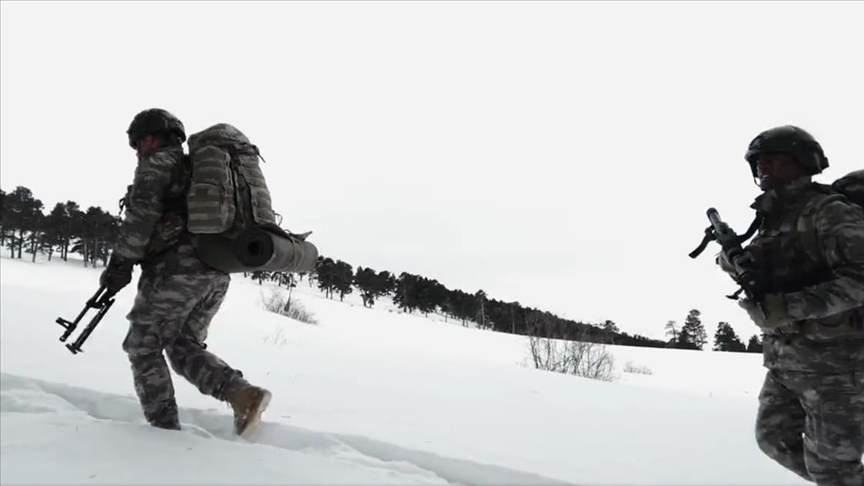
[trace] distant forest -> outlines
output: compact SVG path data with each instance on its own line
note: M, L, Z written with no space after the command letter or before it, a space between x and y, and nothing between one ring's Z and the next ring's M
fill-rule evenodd
M680 328L671 320L666 325L667 341L622 332L612 320L592 323L563 319L550 312L523 306L518 302L504 302L488 296L482 289L472 292L448 288L436 280L404 272L397 276L387 271L377 271L367 267L354 267L349 263L321 255L315 269L308 274L290 275L279 273L255 272L248 276L259 281L274 281L279 285L294 286L305 278L310 286L315 285L329 297L342 299L356 290L366 307L373 307L377 299L388 295L402 311L440 314L465 326L472 323L479 328L497 332L630 346L703 350L708 338L697 309L690 310ZM26 253L34 262L37 254L46 254L49 261L54 257L67 260L70 252L81 255L85 266L106 265L122 219L98 207L90 206L85 210L75 201L57 202L46 215L44 203L35 197L30 189L19 185L13 192L0 191L0 245L9 251L11 257L20 259ZM714 351L761 352L761 341L755 334L745 346L728 323L720 322L714 337Z

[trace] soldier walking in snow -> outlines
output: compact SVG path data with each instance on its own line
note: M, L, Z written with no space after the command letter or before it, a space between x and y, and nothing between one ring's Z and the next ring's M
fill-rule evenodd
M821 486L864 486L864 329L864 214L859 193L838 191L838 182L831 186L814 183L811 178L829 166L820 144L806 130L786 125L762 132L750 144L746 156L753 177L758 178L762 192L752 206L757 212L758 233L740 254L731 259L723 251L717 260L721 268L732 276L757 275L758 292L738 302L763 333L764 366L768 369L760 395L755 434L759 448L773 460L798 475ZM861 192L863 170L843 178L843 182Z
M225 298L230 282L229 274L206 265L198 256L187 229L188 221L187 197L189 170L182 144L186 139L185 129L180 120L165 110L151 109L137 113L127 131L129 144L137 153L138 165L125 199L125 214L110 261L99 280L111 296L130 284L133 266L139 264L142 272L134 305L127 317L130 322L128 333L122 345L130 360L135 390L147 421L154 426L169 429L181 429L169 366L204 393L230 404L234 412L236 434L243 434L251 424L256 423L270 399L270 392L249 384L239 370L233 368L207 349L205 341L210 323Z

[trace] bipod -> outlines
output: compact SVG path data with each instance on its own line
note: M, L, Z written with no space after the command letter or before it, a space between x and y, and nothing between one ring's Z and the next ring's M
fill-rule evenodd
M75 330L83 317L89 309L98 309L96 314L79 336L73 343L66 344L67 349L74 354L82 352L81 347L92 332L113 304L114 300L111 296L107 294L105 286L101 286L98 290L86 303L84 308L73 322L58 317L55 322L67 330L60 337L60 342L65 342Z

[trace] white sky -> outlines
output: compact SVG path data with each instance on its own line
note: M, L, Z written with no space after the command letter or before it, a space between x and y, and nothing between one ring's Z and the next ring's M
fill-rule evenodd
M695 262L687 257L703 236L706 208L715 206L740 234L751 221L750 202L758 193L742 155L748 143L760 130L786 123L799 124L820 139L832 166L820 181L829 181L864 165L864 2L536 2L315 2L92 2L0 2L0 162L0 186L8 192L18 185L29 186L48 208L68 198L117 213L117 202L130 182L136 161L124 133L135 112L158 105L180 116L190 133L220 121L235 124L261 148L276 210L291 231L310 231L322 254L379 270L415 272L468 292L483 288L491 297L547 310L567 318L590 321L615 320L624 331L662 338L666 320L682 321L691 307L700 309L711 339L719 321L728 320L745 339L757 331L739 308L723 296L736 288L713 264L716 243Z

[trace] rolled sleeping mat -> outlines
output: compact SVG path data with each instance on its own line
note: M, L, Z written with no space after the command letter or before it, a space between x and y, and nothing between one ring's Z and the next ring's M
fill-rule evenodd
M290 234L278 227L260 226L246 230L235 239L235 253L239 261L245 266L266 271L296 272L298 273L307 272L313 269L317 261L318 255L317 248L296 235Z
M253 228L245 231L232 240L223 236L202 234L194 236L194 243L199 258L211 267L226 273L235 273L259 271L271 271L303 273L312 270L317 262L318 252L314 245L305 241L304 237L287 233L277 226L264 226Z
M242 264L234 253L234 241L228 238L219 235L203 234L193 235L192 241L195 248L197 256L206 264L210 267L226 273L238 273L255 271Z

